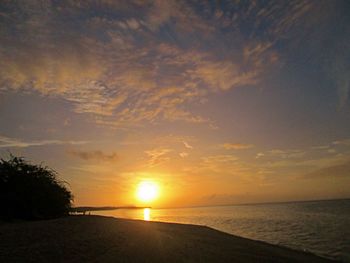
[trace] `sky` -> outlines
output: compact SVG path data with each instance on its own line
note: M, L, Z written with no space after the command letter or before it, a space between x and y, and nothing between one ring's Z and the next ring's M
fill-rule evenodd
M141 205L135 197L136 185L145 179L159 183L160 197L151 204L155 207L172 207L343 198L350 198L350 2L345 0L281 1L146 1L134 0L122 1L102 0L96 1L46 0L6 1L0 2L0 155L4 158L11 153L22 156L34 163L42 163L58 171L61 179L67 181L75 197L75 205Z

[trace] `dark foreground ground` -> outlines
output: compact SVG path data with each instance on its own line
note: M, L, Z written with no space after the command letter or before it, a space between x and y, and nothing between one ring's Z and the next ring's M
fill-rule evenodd
M139 221L97 216L72 216L64 218L45 221L10 223L0 223L0 262L331 262L313 255L234 236L206 227L189 225Z

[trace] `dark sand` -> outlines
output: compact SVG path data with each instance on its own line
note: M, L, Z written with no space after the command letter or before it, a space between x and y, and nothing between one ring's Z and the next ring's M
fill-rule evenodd
M45 221L10 223L0 223L0 262L329 262L331 261L310 254L246 239L224 233L207 227L190 225L153 222L147 222L135 220L116 219L111 217L91 216L72 216L64 218Z

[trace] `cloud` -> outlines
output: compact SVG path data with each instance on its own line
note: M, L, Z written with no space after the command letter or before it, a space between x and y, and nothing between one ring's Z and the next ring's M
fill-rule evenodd
M311 147L311 150L322 152L334 153L341 149L346 149L349 145L350 147L350 139L348 138L345 138L341 139L333 141L330 143L322 145L316 146Z
M234 143L226 143L221 146L227 150L232 150L230 149L238 150L249 149L254 147L254 145L250 144Z
M0 148L6 148L17 147L22 148L36 146L57 145L69 144L72 145L80 145L85 144L90 142L86 141L78 141L58 140L40 140L26 141L19 139L0 135Z
M201 103L210 93L224 91L241 86L252 85L258 82L264 69L261 62L270 56L269 45L264 48L253 48L257 42L250 44L254 51L246 52L244 59L241 55L246 44L237 42L237 46L223 48L230 51L223 57L221 49L209 51L205 43L219 44L223 36L212 23L218 17L213 14L213 21L204 18L195 8L186 2L164 1L152 1L146 4L136 1L112 3L108 1L102 1L98 5L92 1L76 2L59 2L47 1L45 5L30 0L24 5L7 2L3 4L8 12L1 23L0 37L2 44L0 51L0 81L2 92L9 90L24 90L38 92L46 96L63 98L72 103L75 112L95 114L97 123L120 128L163 120L196 123L208 123L213 127L213 122L207 118L193 113L187 106ZM244 37L235 34L238 40ZM196 34L190 39L189 34Z
M179 152L179 156L182 158L188 157L189 154L186 152L181 152L180 154Z
M318 146L315 146L311 147L312 149L317 150L327 150L331 147L328 145L322 145Z
M340 164L330 166L319 169L303 175L302 178L306 179L323 178L342 177L350 177L350 161L347 161L347 162Z
M299 30L307 19L313 16L315 4L309 1L273 2L225 4L226 10L212 9L209 3L203 2L200 7L184 1L100 1L97 5L96 1L47 1L43 4L30 0L23 4L12 2L5 2L1 4L6 12L0 23L0 38L2 44L0 50L0 92L11 90L25 90L29 92L38 92L46 96L63 98L71 103L75 112L93 114L98 124L119 128L133 127L147 123L156 123L160 121L182 121L198 124L207 124L211 127L215 127L213 120L192 112L191 105L198 105L210 98L210 94L224 92L238 87L255 86L262 81L268 72L282 58L275 47L279 39L285 40L288 33ZM348 81L336 77L341 83L341 97L347 97ZM344 60L335 65L345 71Z
M150 167L154 167L159 165L169 160L170 159L169 156L165 156L169 153L173 151L172 149L162 148L158 148L146 151L145 152L146 154L149 158L148 162L147 160L147 165Z
M198 173L208 173L212 172L221 173L226 173L230 174L235 171L236 171L236 167L240 166L239 165L238 163L238 159L236 156L232 155L220 154L222 155L214 155L203 157L201 159L198 163L198 164L189 169L193 172Z
M264 153L260 152L261 153L257 153L255 158L258 159L263 157L266 155Z
M193 149L193 145L192 147L188 142L184 141L183 142L183 143L185 147L185 148L189 149Z
M99 161L110 162L114 162L119 160L119 155L116 153L107 154L103 152L98 150L94 151L83 151L71 150L67 152L71 155L79 158L86 161Z
M285 171L289 170L289 172L299 169L302 173L309 171L327 168L327 167L340 165L348 161L350 157L349 152L337 153L330 154L326 151L320 154L313 152L305 152L302 159L299 155L295 156L292 153L292 157L286 156L284 152L282 155L265 155L265 157L268 161L265 160L261 167L276 169L280 169L281 168Z
M203 156L193 162L194 158L191 158L190 162L184 164L182 170L184 174L193 176L193 178L199 179L203 177L208 177L215 176L212 178L219 176L227 178L233 178L237 182L249 182L261 176L259 173L261 169L254 164L254 161L247 162L241 159L234 155L226 154L220 154L214 155Z
M293 149L283 149L285 150L277 149L273 149L268 151L259 153L257 154L256 158L260 158L264 157L269 158L276 158L287 159L300 158L305 156L307 152L303 150Z
M350 139L343 139L341 140L337 140L332 142L333 145L342 146L350 146Z
M233 155L228 155L224 154L222 155L216 155L207 157L203 157L204 162L211 163L221 163L234 162L238 160L238 158L237 157Z

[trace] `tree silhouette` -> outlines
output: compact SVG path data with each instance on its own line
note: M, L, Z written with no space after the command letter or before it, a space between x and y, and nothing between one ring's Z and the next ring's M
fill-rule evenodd
M16 157L11 154L9 160L0 159L0 217L7 219L11 219L15 218L22 219L43 219L54 218L67 215L71 207L73 197L70 191L65 187L65 183L57 178L57 172L47 167L40 165L33 165L26 161L21 157Z

